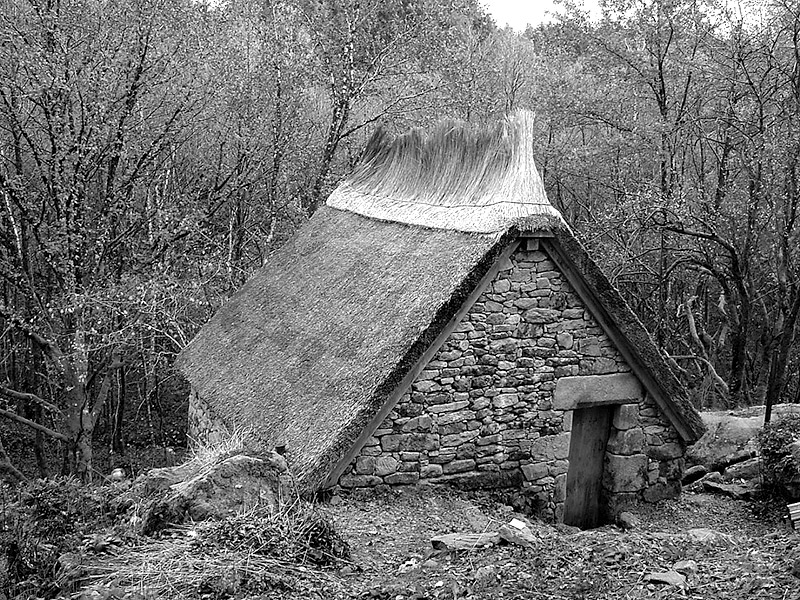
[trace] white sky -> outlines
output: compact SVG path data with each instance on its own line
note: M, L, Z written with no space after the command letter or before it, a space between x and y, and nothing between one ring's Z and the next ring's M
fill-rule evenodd
M545 22L554 20L553 16L545 13L558 13L558 6L551 0L481 0L483 4L494 18L499 27L509 25L516 30L523 32L528 23L535 25ZM598 0L584 0L582 4L594 14L599 14Z

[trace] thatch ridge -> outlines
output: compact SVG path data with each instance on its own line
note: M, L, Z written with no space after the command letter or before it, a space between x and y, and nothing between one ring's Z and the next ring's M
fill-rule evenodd
M327 205L374 218L422 226L480 233L503 232L512 227L528 232L568 228L561 215L549 202L533 159L533 113L521 111L490 126L473 125L453 120L444 121L429 129L413 129L395 138L379 128L372 136L356 169L330 196Z

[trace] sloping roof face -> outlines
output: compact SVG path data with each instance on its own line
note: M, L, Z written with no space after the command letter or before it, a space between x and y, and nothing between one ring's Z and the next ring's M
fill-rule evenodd
M528 232L567 228L562 216L549 202L533 159L533 114L520 111L490 127L472 126L452 121L444 121L430 130L414 129L394 139L380 130L372 137L358 167L330 196L327 205L374 218L430 227L480 233L503 232L512 227Z
M178 364L199 393L225 422L250 426L258 441L266 445L285 444L295 475L309 487L318 487L334 464L350 447L390 394L468 296L506 242L501 236L428 229L379 221L323 206L306 225L233 297L215 315L180 356Z

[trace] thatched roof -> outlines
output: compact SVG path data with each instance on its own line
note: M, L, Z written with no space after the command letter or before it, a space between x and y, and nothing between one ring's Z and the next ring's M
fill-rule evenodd
M587 281L602 288L600 301L613 303L612 317L619 320L624 336L631 332L634 348L647 343L641 363L655 381L668 380L671 373L636 317L605 279L595 279L599 270L581 250L559 213L549 204L532 157L531 115L523 113L487 129L447 122L427 133L417 129L395 139L380 132L373 137L359 167L331 196L325 205L221 308L180 355L178 364L199 394L225 423L249 426L263 445L286 445L288 459L300 482L310 489L319 488L337 465L344 461L367 426L373 426L403 380L465 302L503 250L522 232L558 235L559 245L591 274ZM672 385L673 378L659 389L674 413L693 412L678 387ZM683 431L696 432L694 416L688 416Z
M562 216L549 202L533 159L533 114L520 112L491 126L470 126L454 121L444 121L429 130L415 129L394 139L380 129L373 135L355 172L332 193L327 202L329 206L373 218L421 226L481 233L503 232L514 226L524 232L567 227Z
M194 387L224 422L248 426L265 446L285 445L294 472L308 487L317 487L381 407L390 393L431 343L490 266L506 239L493 235L427 229L379 221L324 206L212 318L180 356L179 365Z

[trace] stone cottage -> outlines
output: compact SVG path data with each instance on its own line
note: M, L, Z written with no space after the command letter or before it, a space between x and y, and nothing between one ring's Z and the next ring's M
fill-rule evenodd
M356 170L286 245L215 315L180 356L179 365L191 383L190 435L202 439L228 427L247 427L263 448L282 447L299 481L307 490L444 483L469 488L512 487L529 496L542 516L588 528L604 521L628 501L655 501L679 494L686 446L702 436L703 424L650 335L549 203L532 157L532 116L521 112L489 128L449 122L393 138L380 131L373 136Z

